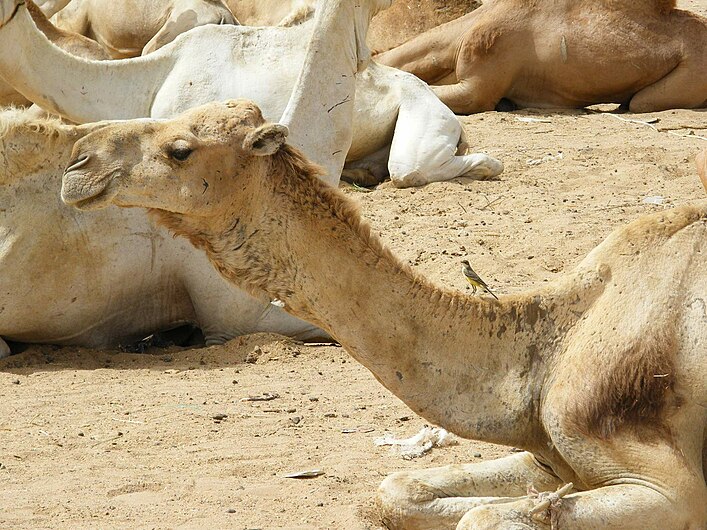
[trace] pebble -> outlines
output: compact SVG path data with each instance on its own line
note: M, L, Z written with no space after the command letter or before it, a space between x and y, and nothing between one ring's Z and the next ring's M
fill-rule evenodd
M482 456L482 454L480 453L474 453L473 457L474 456L476 458L481 458Z
M227 414L216 414L212 416L212 420L213 419L217 421L221 421L225 420L228 416Z
M20 384L20 380L14 380L13 379L12 384L18 385Z
M230 508L226 510L227 513L232 514L236 513L236 510L232 508Z

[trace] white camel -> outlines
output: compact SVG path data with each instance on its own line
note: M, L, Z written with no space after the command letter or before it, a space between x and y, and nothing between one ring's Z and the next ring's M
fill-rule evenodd
M77 123L142 117L165 118L205 102L240 97L255 99L269 120L277 121L283 114L300 71L317 18L293 28L259 28L235 26L203 26L187 32L156 52L139 58L105 62L83 60L67 54L48 41L32 22L21 0L0 0L0 46L11 51L0 56L0 75L12 81L14 87L30 100ZM395 186L409 186L444 180L463 175L486 178L498 175L503 169L500 162L484 154L457 154L458 146L465 146L460 123L425 84L410 74L372 63L356 79L356 87L337 102L320 101L320 115L354 112L352 145L348 153L314 152L298 141L308 128L314 135L320 126L312 122L294 128L292 142L329 170L326 182L337 183L341 172L338 158L344 157L354 171L381 176L386 168ZM332 32L322 35L317 32L317 40L322 50L340 55L354 46Z
M60 29L83 35L95 40L105 47L114 58L134 57L154 51L175 39L178 35L192 28L208 24L234 24L238 23L229 9L221 0L141 0L137 2L123 2L112 0L74 0L58 3L50 3L42 10L48 17L58 6L61 10L53 17L53 21Z
M112 209L85 216L64 205L59 198L62 174L75 141L110 122L77 126L67 125L56 119L36 119L27 111L14 110L0 111L0 277L0 358L11 352L4 340L103 347L111 347L136 341L154 332L190 323L200 326L208 344L218 344L238 335L256 332L276 332L305 340L326 336L323 332L273 306L265 296L255 298L232 286L218 275L205 257L185 242L174 238L164 229L154 226L145 213L136 209Z

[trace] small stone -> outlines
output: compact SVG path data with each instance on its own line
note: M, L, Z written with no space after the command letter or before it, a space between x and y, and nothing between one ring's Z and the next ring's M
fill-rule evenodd
M299 416L295 416L291 418L289 418L292 423L296 425L300 423L301 422L301 418Z
M18 385L20 384L20 380L16 379L18 380L14 380L13 379L12 384Z
M480 458L482 457L481 453L474 453L473 457L474 456L476 458Z
M82 432L79 432L78 435L79 437L83 437L86 435Z
M294 408L289 408L291 409L286 409L286 412L289 413L295 413L296 411L296 409Z
M411 418L408 416L403 416L397 419L402 422L410 421Z
M311 396L308 398L310 402L318 402L319 400L319 398Z
M212 416L212 420L213 419L217 421L221 421L225 420L228 416L227 414L216 414Z
M325 413L324 416L326 418L334 418L338 416L334 413Z
M262 356L263 352L262 348L259 346L255 346L253 350L246 356L245 362L251 364L252 364L256 363L258 359Z
M232 514L236 513L236 510L232 508L230 508L226 510L227 513Z

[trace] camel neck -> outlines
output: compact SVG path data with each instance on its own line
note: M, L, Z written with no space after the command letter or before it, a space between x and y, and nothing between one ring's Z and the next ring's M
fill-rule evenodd
M290 128L291 134L289 141L300 148L309 158L326 168L325 180L334 185L338 183L353 136L352 128L355 90L355 76L359 63L366 63L371 56L364 44L371 15L365 1L356 6L351 0L320 0L317 5L311 36L302 68L280 122Z
M368 368L381 383L422 417L467 438L528 448L543 436L537 414L544 380L544 368L560 338L581 314L580 301L589 297L570 296L567 288L501 298L499 302L467 296L437 288L397 261L372 233L341 193L311 176L293 175L274 185L267 193L272 200L250 200L249 204L259 204L246 214L237 208L238 217L221 217L222 227L191 239L206 252L222 274L236 283L266 291L271 297L283 300L287 311L330 332L354 358ZM562 296L571 301L566 304L556 302ZM197 230L180 231L194 234Z
M21 94L46 109L78 123L94 122L109 117L113 119L127 119L149 116L155 92L170 69L172 59L163 54L122 61L92 61L73 56L52 43L36 26L23 3L13 18L4 26L0 28L0 48L12 52L0 54L0 74Z

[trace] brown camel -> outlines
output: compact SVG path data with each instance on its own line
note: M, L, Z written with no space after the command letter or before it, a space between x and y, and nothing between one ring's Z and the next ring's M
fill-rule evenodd
M30 0L26 0L27 9L37 27L50 41L70 54L88 59L101 60L111 59L109 53L98 43L88 38L78 34L56 28L46 17L38 7ZM0 77L0 106L14 105L19 106L27 106L33 104ZM4 53L13 53L12 50L5 50Z
M464 114L493 110L503 98L520 107L578 108L599 103L620 103L634 112L651 112L674 108L694 108L707 106L707 20L691 12L675 9L675 0L493 0L470 14L431 30L400 46L375 57L378 62L413 73L433 86L435 92L455 113Z
M551 523L564 530L703 529L707 523L706 444L707 413L707 201L645 217L614 232L571 273L548 286L494 301L439 289L398 261L382 244L346 197L317 178L319 170L285 142L287 128L265 122L254 103L239 100L196 108L170 121L142 120L109 125L77 141L63 182L62 199L83 210L115 205L147 207L158 221L202 249L225 278L248 289L263 289L289 312L331 332L380 382L422 417L463 437L520 447L529 451L495 461L391 475L381 486L380 505L385 523L393 529L488 528L547 529ZM529 483L544 493L571 481L575 489L560 502L553 498L532 517L528 512L540 503L526 492Z
M696 160L698 171L698 175L699 175L705 189L707 192L707 148L698 155Z

